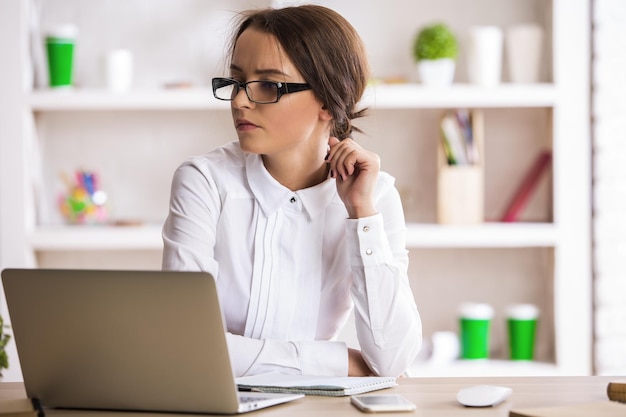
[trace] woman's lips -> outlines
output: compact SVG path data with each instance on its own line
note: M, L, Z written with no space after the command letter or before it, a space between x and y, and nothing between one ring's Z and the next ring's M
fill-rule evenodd
M254 129L258 127L258 126L251 122L247 120L243 119L237 119L235 123L235 126L237 130L242 131L249 131Z

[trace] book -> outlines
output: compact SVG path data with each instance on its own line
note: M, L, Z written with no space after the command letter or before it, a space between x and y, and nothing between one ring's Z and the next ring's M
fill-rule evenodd
M513 222L517 221L521 213L527 204L533 192L536 188L543 173L547 171L551 161L552 155L551 151L545 150L540 153L531 167L527 172L513 197L509 203L501 220L503 222Z
M441 128L444 151L446 154L446 158L449 165L464 165L468 164L468 161L465 136L455 116L451 113L443 116L441 123Z
M456 109L458 110L446 112L441 119L440 124L440 128L442 140L442 148L448 165L476 165L480 163L479 149L474 137L473 120L471 112L466 109Z
M478 164L480 157L474 136L472 116L471 112L466 109L459 109L454 112L459 127L463 133L467 156L468 162L474 165Z
M397 385L396 378L392 377L343 377L321 376L299 375L287 375L273 372L251 376L239 377L235 379L238 386L239 390L250 391L288 393L299 393L307 395L332 396L343 396L359 394L391 387Z
M626 415L626 405L616 402L608 401L600 402L559 406L555 406L536 408L518 409L514 409L509 412L509 417L622 417Z

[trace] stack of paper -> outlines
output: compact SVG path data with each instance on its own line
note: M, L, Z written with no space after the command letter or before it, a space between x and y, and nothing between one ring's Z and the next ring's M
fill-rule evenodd
M240 390L247 391L274 392L299 393L310 395L333 396L340 396L353 395L391 387L397 385L395 377L333 377L298 375L287 375L274 372L257 375L236 378L236 382Z

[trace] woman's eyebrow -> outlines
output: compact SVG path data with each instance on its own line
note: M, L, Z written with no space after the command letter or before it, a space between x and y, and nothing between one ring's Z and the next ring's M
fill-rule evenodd
M277 69L273 69L269 68L271 69L259 69L255 70L255 74L260 75L280 75L288 78L290 76L289 75Z
M268 68L266 69L258 69L254 70L254 74L257 75L278 75L290 78L290 76L279 69ZM236 72L243 73L244 71L238 66L234 64L230 64L230 70Z

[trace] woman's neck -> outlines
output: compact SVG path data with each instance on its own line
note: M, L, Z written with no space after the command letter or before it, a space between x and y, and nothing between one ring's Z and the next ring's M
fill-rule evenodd
M302 159L294 158L279 158L262 155L263 161L266 168L272 177L284 186L293 191L308 188L319 184L327 180L329 167L322 158L312 158L310 157Z

